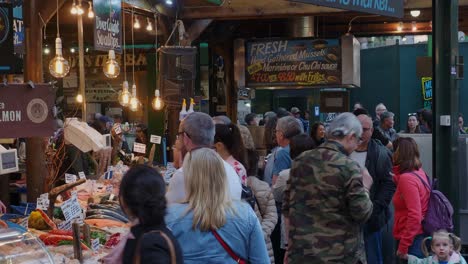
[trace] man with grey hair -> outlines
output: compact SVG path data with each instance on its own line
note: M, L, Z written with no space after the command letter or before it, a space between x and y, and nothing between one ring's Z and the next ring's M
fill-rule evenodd
M208 147L209 149L213 145L215 133L215 125L211 117L204 113L198 112L194 112L185 117L180 123L177 135L178 140L181 140L182 149L182 153L188 153L185 155L190 155L190 151L199 148ZM186 198L186 191L183 170L183 166L175 172L170 180L166 196L168 203L183 202ZM239 177L233 168L228 163L224 162L224 166L226 171L231 198L234 200L240 200L242 189Z
M380 124L379 128L384 135L388 140L392 142L396 140L398 137L398 135L395 129L393 128L394 124L394 113L390 112L385 112L381 114L380 119Z
M303 153L295 159L290 174L290 178L283 199L283 212L289 236L288 250L286 253L289 263L366 263L366 257L364 248L363 235L361 227L371 215L373 206L369 196L369 190L372 185L372 179L365 169L360 169L359 164L348 157L358 147L363 130L360 121L351 113L342 113L329 124L328 141L317 148Z

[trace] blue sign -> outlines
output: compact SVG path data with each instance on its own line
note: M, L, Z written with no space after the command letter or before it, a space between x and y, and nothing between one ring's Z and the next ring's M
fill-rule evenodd
M404 12L403 0L291 0L289 1L301 2L316 5L355 11L393 17L403 18Z
M13 54L13 10L11 4L2 3L0 6L0 58L2 58L0 61L0 73L11 73L13 70L14 57Z
M13 8L13 26L14 34L13 38L14 46L14 53L19 54L24 54L24 40L25 36L24 31L24 27L22 9L22 0L17 0L19 1L15 1Z

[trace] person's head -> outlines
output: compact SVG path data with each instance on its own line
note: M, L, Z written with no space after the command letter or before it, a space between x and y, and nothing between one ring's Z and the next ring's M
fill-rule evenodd
M409 114L408 115L407 127L406 132L409 133L419 133L417 130L419 123L416 113L411 113Z
M224 115L221 115L213 117L213 120L215 124L223 124L228 125L232 123L229 117L228 117Z
M276 140L278 144L279 145L283 147L288 146L289 142L292 137L301 133L303 133L303 127L301 123L296 118L289 116L279 118L276 127Z
M227 211L232 209L231 198L228 189L228 181L223 161L219 155L213 150L208 148L201 148L194 150L187 154L184 160L184 173L185 187L187 194L188 207L193 213L193 217L192 228L207 231L220 228L226 223L226 215Z
M304 118L305 120L309 120L310 118L310 114L309 110L304 110Z
M463 115L460 113L459 112L458 119L458 125L460 130L463 130L464 129L463 125L464 127L464 122Z
M316 146L315 141L308 135L304 133L302 133L291 138L290 143L290 156L293 160L302 153L308 150L314 149Z
M360 102L356 102L354 105L353 110L354 111L358 109L363 109L364 108L362 104Z
M233 156L234 158L245 166L246 166L245 148L244 145L239 128L233 124L228 125L220 124L216 124L215 128L214 147L218 153L222 153L226 152Z
M341 144L344 148L347 153L350 154L358 147L362 133L362 127L359 121L356 116L351 113L342 113L335 118L330 124L328 128L327 136L328 140L335 141Z
M277 116L277 114L276 113L272 111L269 111L265 113L264 116L264 124L266 124L267 123L269 119L274 118L278 117Z
M398 137L393 143L394 150L393 157L393 164L399 167L399 173L411 172L417 170L421 168L422 164L420 160L420 155L419 150L417 144L413 138L409 137Z
M118 114L116 114L113 116L114 122L115 123L122 123L123 121L122 116Z
M353 113L355 116L364 115L370 116L370 115L367 109L363 108L357 108L359 109L355 109L353 112Z
M380 103L376 106L375 111L377 120L381 118L381 114L385 112L387 112L387 108L386 107L383 103Z
M265 126L264 133L264 142L267 149L270 150L277 146L278 144L276 140L276 127L278 119L275 113L275 116L273 116L267 119L264 128Z
M427 245L427 240L430 240L431 247L431 251L436 255L439 261L448 261L450 258L453 252L460 252L461 248L461 242L460 238L451 233L450 233L445 230L440 230L433 233L432 237L427 237L423 240L422 245ZM422 249L425 256L429 256L430 255L427 249L427 246L422 246Z
M424 123L429 130L432 131L432 123L433 125L432 116L432 111L427 109L424 109L422 112L422 123Z
M278 108L276 113L278 118L286 117L287 116L291 116L291 113L284 108L283 107L279 107L281 108Z
M297 107L292 107L290 111L294 117L299 118L300 116L300 109Z
M319 122L317 122L313 124L311 128L311 136L317 143L321 141L324 137L325 139L325 132L326 132L324 123Z
M394 113L390 112L385 112L380 115L380 119L381 127L386 130L393 128L394 124Z
M132 219L138 219L140 223L145 226L148 226L164 224L164 218L166 210L166 200L165 196L166 190L166 185L162 176L153 168L143 165L137 165L128 170L122 179L119 192L119 197L120 203L125 213Z
M213 143L215 132L215 126L213 121L211 117L205 113L199 112L195 112L186 116L181 122L179 126L177 137L181 138L186 151L189 151L194 148L199 147L210 147Z
M363 115L358 115L357 117L360 122L362 126L362 131L361 142L360 146L367 146L372 137L373 131L373 123L371 117L367 115L361 114Z
M256 126L258 125L256 120L255 117L256 119L256 114L254 113L250 113L245 116L244 120L246 124L247 125L252 126Z

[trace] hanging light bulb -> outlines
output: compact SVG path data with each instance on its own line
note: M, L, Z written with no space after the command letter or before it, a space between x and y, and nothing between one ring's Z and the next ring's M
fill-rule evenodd
M135 29L139 29L141 26L139 21L137 17L135 17L134 26Z
M92 2L90 2L89 5L88 14L88 18L93 18L95 16L92 6Z
M76 15L78 13L77 6L75 0L73 0L73 2L72 7L70 11L72 15Z
M108 58L103 68L104 74L109 78L115 78L119 75L120 71L120 68L116 60L115 59L115 54L114 50L109 50Z
M58 36L56 39L56 44L55 46L56 50L56 54L54 58L50 61L49 66L49 70L52 76L56 78L61 78L65 77L68 73L70 69L70 66L68 61L63 57L62 52L62 44L61 40Z
M146 30L148 31L152 31L153 29L152 23L151 22L149 18L147 18L147 25Z
M155 92L155 97L152 101L152 106L154 110L160 110L164 107L164 103L161 97L160 98L160 93L159 89L156 89Z
M83 95L79 93L80 94L77 94L76 98L75 98L77 103L81 104L82 102L83 104Z
M138 109L140 103L137 97L136 96L136 86L137 85L133 84L132 89L132 98L130 100L130 110L134 112L136 112Z
M124 81L122 86L122 90L119 95L119 97L118 99L120 104L125 107L129 105L131 97L132 97L131 93L129 91L129 85L127 81Z
M46 54L46 55L50 54L50 48L47 47L47 45L44 49L44 54Z
M77 15L83 15L84 13L84 11L81 4L81 0L79 3L80 4L76 6L77 11Z

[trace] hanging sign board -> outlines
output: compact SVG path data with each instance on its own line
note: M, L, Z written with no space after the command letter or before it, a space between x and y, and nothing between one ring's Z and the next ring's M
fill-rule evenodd
M255 40L247 42L246 47L246 87L306 86L314 86L337 85L341 85L341 49L339 39L317 39L305 38L303 39L265 40Z
M23 20L22 7L23 1L21 0L16 0L18 1L13 1L13 25L14 35L13 39L14 43L14 52L17 54L24 54L24 36L25 36L24 32L25 30Z
M0 3L0 59L1 57L0 64L0 73L10 73L13 71L14 57L13 55L14 51L13 39L14 35L13 24L13 9L11 4Z
M294 0L292 1L316 5L329 7L360 12L380 15L394 17L403 18L404 14L404 9L403 0Z
M121 28L121 0L93 0L93 6L95 14L94 42L94 49L102 51L108 51L112 49L121 54L122 49Z
M424 108L427 109L432 109L432 77L422 77L421 80L422 88L423 100Z
M43 137L52 136L54 132L54 122L52 110L55 100L55 94L49 84L35 84L35 89L26 84L11 84L6 86L0 85L0 138L13 138Z

